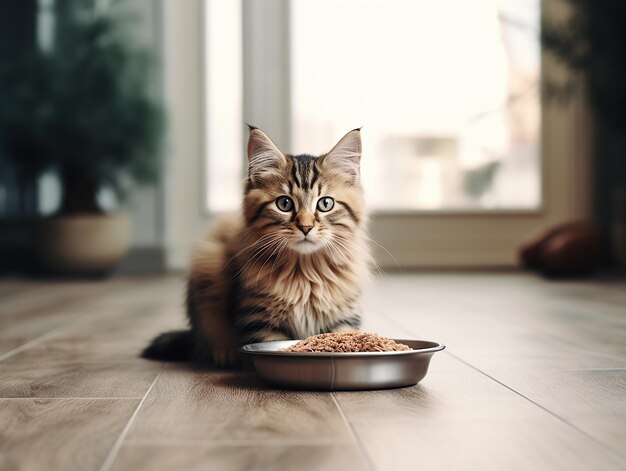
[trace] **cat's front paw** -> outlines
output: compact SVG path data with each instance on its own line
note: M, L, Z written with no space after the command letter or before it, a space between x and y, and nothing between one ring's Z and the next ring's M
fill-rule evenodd
M237 351L237 345L230 343L223 343L219 344L213 345L212 349L212 353L213 361L216 366L220 368L228 368L236 366L239 362L239 359Z

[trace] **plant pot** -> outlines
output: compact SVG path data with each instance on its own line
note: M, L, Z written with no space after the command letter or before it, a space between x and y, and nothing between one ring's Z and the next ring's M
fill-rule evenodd
M85 276L103 275L111 271L128 251L130 240L130 218L124 214L76 214L78 215L57 216L41 220L38 225L37 238L37 248L40 265L45 271L57 274Z

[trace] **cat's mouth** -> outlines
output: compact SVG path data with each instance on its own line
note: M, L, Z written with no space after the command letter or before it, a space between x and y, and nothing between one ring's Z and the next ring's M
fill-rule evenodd
M321 246L318 241L305 237L298 241L293 244L293 249L299 253L308 254L312 253L318 250Z

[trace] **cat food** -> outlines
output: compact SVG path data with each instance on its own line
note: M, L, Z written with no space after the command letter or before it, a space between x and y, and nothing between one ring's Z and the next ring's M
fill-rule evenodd
M343 332L341 333L328 333L312 336L282 350L289 352L376 352L401 351L412 350L409 346L397 343L392 339L369 333L357 332Z

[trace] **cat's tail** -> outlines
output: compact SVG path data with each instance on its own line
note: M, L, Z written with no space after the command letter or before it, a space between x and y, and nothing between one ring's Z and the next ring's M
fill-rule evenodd
M142 351L141 356L148 359L164 361L191 361L193 352L193 336L191 330L179 330L175 331L165 332L155 337L147 347Z

